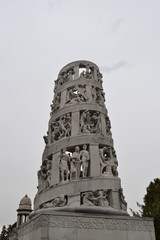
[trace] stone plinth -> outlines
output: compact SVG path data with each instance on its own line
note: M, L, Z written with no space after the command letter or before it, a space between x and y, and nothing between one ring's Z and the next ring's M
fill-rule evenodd
M133 240L155 240L153 223L152 219L144 218L137 218L126 216L121 216L98 214L96 213L92 214L80 212L77 213L73 212L56 211L51 209L42 210L38 213L25 225L20 228L18 232L19 240L83 240Z

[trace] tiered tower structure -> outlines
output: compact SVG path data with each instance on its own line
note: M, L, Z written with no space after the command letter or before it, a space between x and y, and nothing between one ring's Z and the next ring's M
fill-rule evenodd
M55 83L54 92L54 97L51 106L51 112L47 134L44 138L46 145L43 155L41 168L38 172L38 192L35 199L34 210L50 207L63 207L71 211L75 208L79 211L90 211L111 212L114 214L126 214L127 204L124 199L117 168L118 164L116 153L113 144L111 129L111 124L105 104L105 96L102 85L102 75L97 67L94 63L87 61L77 61L66 66L61 70Z
M42 158L42 163L38 174L38 190L34 200L34 210L27 225L19 229L19 240L33 239L76 240L87 239L91 240L118 239L133 239L137 240L142 239L149 240L154 239L153 224L151 220L147 220L143 221L139 219L133 221L129 216L127 212L127 204L124 197L120 179L118 175L118 162L111 132L111 124L105 104L105 95L102 85L102 75L97 65L89 61L76 61L65 66L60 72L54 86L54 96L51 106L51 110L47 133L44 137L45 147Z

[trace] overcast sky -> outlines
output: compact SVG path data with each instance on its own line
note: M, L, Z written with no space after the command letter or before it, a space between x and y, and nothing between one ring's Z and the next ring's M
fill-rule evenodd
M143 203L143 198L146 192L146 188L154 178L159 178L160 168L160 71L160 0L154 0L80 0L0 0L0 111L1 115L0 122L0 131L1 135L0 144L0 197L0 226L12 224L16 221L16 210L22 197L26 194L33 200L36 193L37 179L37 172L41 164L44 147L43 137L46 133L48 124L51 102L53 98L53 91L54 81L62 67L70 62L83 59L92 61L98 65L103 75L103 85L106 97L106 104L112 124L112 133L119 163L118 172L129 208L136 209L136 202Z

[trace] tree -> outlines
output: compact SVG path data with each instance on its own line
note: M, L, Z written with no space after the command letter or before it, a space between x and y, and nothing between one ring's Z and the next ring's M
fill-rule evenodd
M16 221L13 225L9 225L6 229L6 226L3 226L0 236L0 240L8 240L17 239L16 236L17 236L16 229Z
M147 190L147 192L143 199L145 204L141 205L138 202L137 205L139 208L140 206L140 210L139 212L135 212L131 209L133 216L146 217L153 217L154 219L154 223L156 240L160 240L160 179L156 178L153 182L151 181L149 185L146 190Z
M6 226L4 225L1 232L0 236L0 240L4 240L7 239L8 233Z

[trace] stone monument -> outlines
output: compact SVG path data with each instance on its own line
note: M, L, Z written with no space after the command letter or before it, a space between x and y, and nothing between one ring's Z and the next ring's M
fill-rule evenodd
M127 203L125 199L118 174L118 162L111 131L111 124L105 104L105 95L102 84L102 75L99 69L94 63L87 61L76 61L65 66L60 72L54 86L54 96L51 106L51 110L47 133L44 137L45 147L42 158L41 166L37 174L38 182L37 192L34 201L34 211L29 215L29 220L20 226L18 232L18 240L25 240L84 240L138 240L142 239L149 240L154 240L154 229L152 219L144 218L131 218L127 212Z

